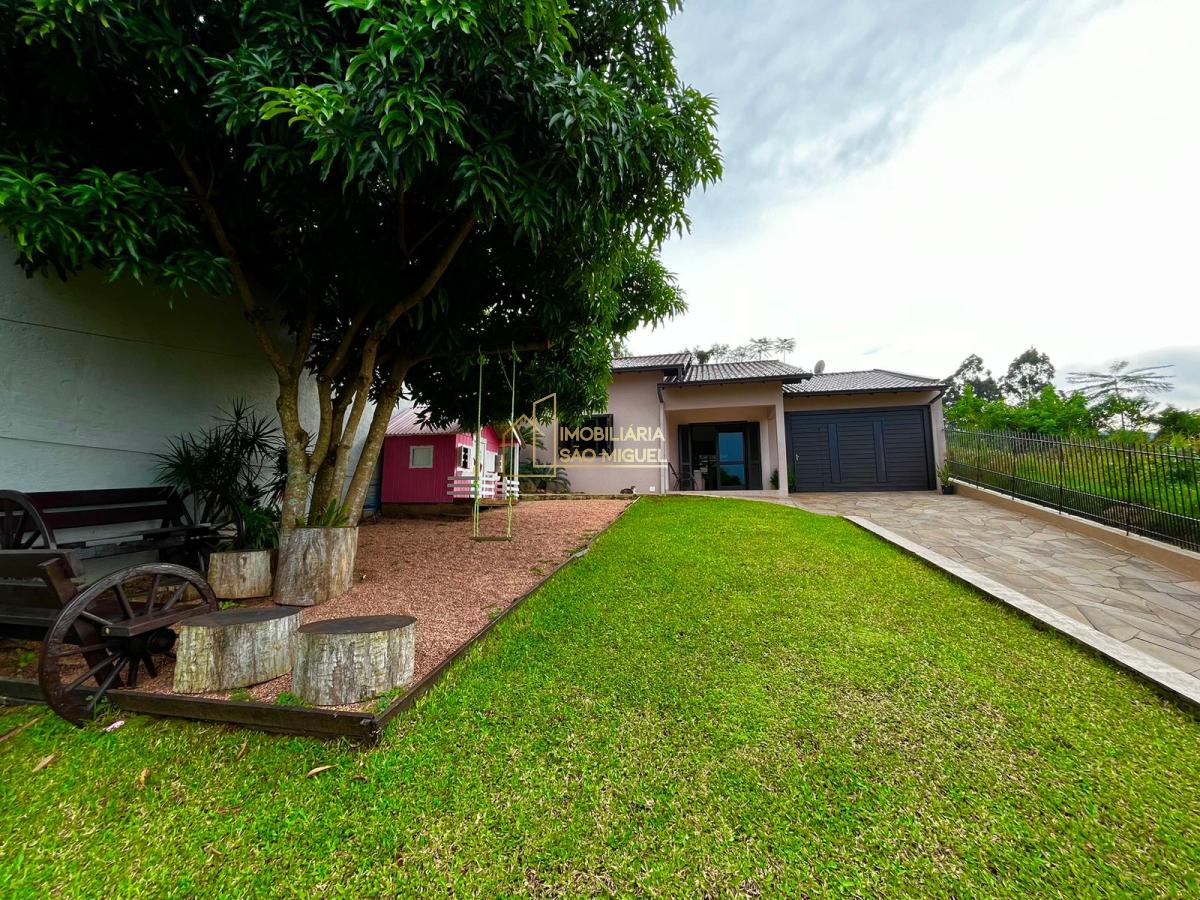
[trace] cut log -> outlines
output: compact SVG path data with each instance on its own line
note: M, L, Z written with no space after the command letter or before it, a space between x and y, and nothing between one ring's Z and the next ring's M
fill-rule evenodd
M250 609L229 609L185 620L180 626L174 674L174 690L179 693L196 693L245 687L274 679L291 671L295 660L300 611L292 608L266 607Z
M313 606L337 598L348 592L351 586L357 546L358 528L307 528L298 528L283 536L278 570L276 574L274 599L278 603L295 606Z
M209 560L207 580L219 599L245 599L271 596L272 590L272 551L268 550L217 552L212 554Z
M415 660L415 619L407 616L364 616L321 621L304 625L299 630L299 641L293 678L293 690L306 701L318 706L348 705L378 696L404 685L412 678Z

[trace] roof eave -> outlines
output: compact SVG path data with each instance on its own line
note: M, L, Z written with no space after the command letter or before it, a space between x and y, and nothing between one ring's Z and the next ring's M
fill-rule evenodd
M884 388L862 388L835 390L816 390L792 393L787 396L796 397L865 394L879 394L935 391L944 392L947 386L943 384L927 384L929 385Z
M812 377L811 372L791 375L767 377L760 376L739 378L698 380L692 381L664 381L659 383L659 387L696 387L729 384L764 383L773 383L788 384L799 383Z
M613 375L632 373L661 372L670 371L682 371L684 367L667 365L665 366L660 365L658 366L643 366L615 368L611 370Z

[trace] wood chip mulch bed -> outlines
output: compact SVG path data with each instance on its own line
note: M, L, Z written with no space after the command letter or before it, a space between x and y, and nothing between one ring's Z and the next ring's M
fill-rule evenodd
M383 519L360 527L354 587L346 596L302 611L303 623L349 616L401 614L416 618L416 660L413 684L431 671L484 626L542 580L619 516L628 504L627 500L593 499L559 503L519 503L513 509L513 541L477 542L472 539L470 518L427 518ZM245 689L250 697L235 691L237 698L269 703L291 688L291 675ZM20 665L13 666L18 648L0 640L0 661L19 671L2 673L36 678L36 666L27 650L38 646L26 644ZM153 680L140 680L136 690L170 694L174 667L169 664ZM506 510L497 508L483 511L480 530L486 535L504 534ZM191 696L229 699L229 691ZM371 708L375 701L367 701L358 708Z

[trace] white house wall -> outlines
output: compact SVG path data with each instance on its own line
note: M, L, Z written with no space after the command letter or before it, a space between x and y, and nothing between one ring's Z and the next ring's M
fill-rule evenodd
M17 255L9 243L0 243L0 347L0 487L28 491L143 486L154 482L154 454L165 450L170 437L210 425L213 415L235 397L243 397L265 415L275 416L276 380L239 308L232 300L195 293L174 297L126 279L113 285L91 271L64 282L54 276L29 279L9 261ZM301 394L305 427L315 428L317 412L314 393L308 388Z

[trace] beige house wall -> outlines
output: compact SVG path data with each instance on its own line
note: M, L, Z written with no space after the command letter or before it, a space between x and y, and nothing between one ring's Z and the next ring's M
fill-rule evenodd
M619 431L628 427L647 427L654 431L662 427L657 387L663 373L656 371L615 374L609 388L608 412L613 416L613 427ZM614 466L594 464L576 464L561 467L569 478L572 492L611 494L632 487L639 493L662 492L665 479L659 466ZM637 443L636 448L656 449L662 456L665 452L662 442L654 441L649 443Z
M824 395L786 395L778 382L663 387L659 398L661 371L615 374L610 385L608 411L613 417L613 427L619 432L630 426L661 430L661 441L626 446L654 448L679 471L678 428L680 424L755 421L759 426L764 489L769 489L771 472L786 470L786 429L782 426L786 412L883 408L898 406L929 406L936 465L940 466L946 457L941 400L937 390L891 393ZM673 487L667 466L619 466L591 464L574 464L561 467L570 479L572 491L587 493L615 493L632 487L639 493L661 493ZM781 478L780 493L786 493L786 478Z
M786 457L785 431L782 426L783 406L782 385L778 382L672 387L664 390L665 406L669 428L667 434L670 458L678 469L677 425L689 423L740 421L758 422L759 426L763 488L769 491L771 472L780 470ZM787 478L780 478L779 493L786 495Z

